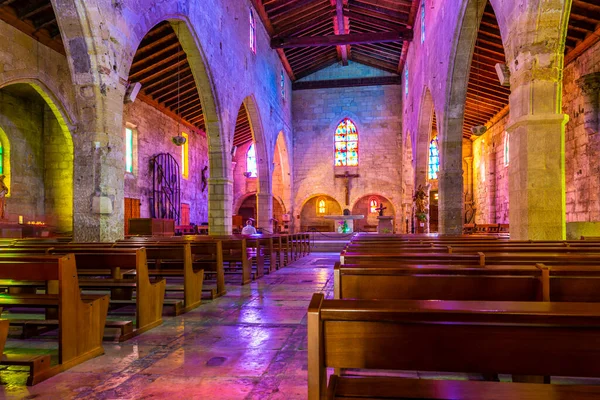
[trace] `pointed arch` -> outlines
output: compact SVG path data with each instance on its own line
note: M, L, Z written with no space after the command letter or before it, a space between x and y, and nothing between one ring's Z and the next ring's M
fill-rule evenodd
M434 100L428 87L424 87L421 99L421 103L419 115L419 121L416 134L416 140L413 145L413 157L415 169L415 187L419 185L424 185L427 180L429 160L429 147L435 112Z
M288 149L288 145L284 131L280 131L277 137L275 144L273 160L274 165L273 174L273 195L281 200L286 210L291 208L292 193L291 178L290 155Z

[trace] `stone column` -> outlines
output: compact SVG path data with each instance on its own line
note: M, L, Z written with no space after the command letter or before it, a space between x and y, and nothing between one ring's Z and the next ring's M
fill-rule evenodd
M564 128L569 116L556 113L544 113L535 115L526 115L512 121L506 128L510 135L509 192L509 218L511 239L524 240L564 240L566 236L565 173L564 144Z
M232 232L232 220L233 190L233 180L226 178L212 177L208 179L209 217L209 234L217 236L220 235L230 235Z
M98 241L104 242L122 239L124 235L124 173L125 169L124 142L122 131L122 120L124 85L106 82L102 85L92 84L78 86L78 100L81 116L79 128L73 138L75 151L74 158L74 240L83 242Z
M582 76L577 82L582 91L584 102L584 125L585 129L588 134L594 134L598 132L600 128L599 124L600 102L600 71Z
M273 231L272 221L273 209L273 195L270 193L265 193L261 192L257 194L257 224L256 226L264 229L265 233L269 233Z
M463 118L449 118L447 121L447 131L441 135L442 140L440 143L440 170L438 174L439 184L439 232L442 234L462 234L463 228L463 180L462 157L462 132Z

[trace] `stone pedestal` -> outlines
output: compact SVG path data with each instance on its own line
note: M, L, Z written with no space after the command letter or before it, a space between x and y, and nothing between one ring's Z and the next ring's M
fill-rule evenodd
M394 232L393 225L393 217L391 216L379 216L377 217L378 221L378 227L377 231L379 234L392 233Z

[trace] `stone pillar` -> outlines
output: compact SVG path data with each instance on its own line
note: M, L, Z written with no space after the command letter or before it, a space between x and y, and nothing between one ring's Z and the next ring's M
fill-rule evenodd
M220 235L230 235L232 232L232 220L233 190L233 180L226 178L211 177L208 181L209 215L209 234L217 236Z
M273 232L272 220L273 212L273 195L270 193L263 193L261 192L257 194L257 227L263 228L265 233L269 233Z
M438 174L439 186L439 232L442 234L462 234L463 228L463 180L462 157L462 132L463 118L449 118L447 121L447 131L441 135L442 140L440 143L440 170Z
M600 128L599 124L600 104L600 71L582 76L577 82L582 91L584 102L584 125L585 129L588 134L594 134L598 132Z
M111 241L122 239L124 235L124 173L125 169L124 142L122 131L122 121L124 86L114 82L110 84L106 82L102 85L90 84L77 87L81 118L78 130L73 138L75 151L74 162L74 241Z
M505 128L510 135L509 192L509 218L511 239L524 240L564 240L566 236L565 173L564 144L564 127L568 119L566 115L554 113L527 115L513 121Z

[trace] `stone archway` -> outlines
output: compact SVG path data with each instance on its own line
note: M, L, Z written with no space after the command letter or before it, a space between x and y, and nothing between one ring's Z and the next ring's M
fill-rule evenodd
M288 148L284 132L280 130L275 144L273 164L274 164L272 176L272 186L273 196L281 200L283 207L289 211L292 199L290 162ZM276 217L277 219L275 209L273 213L275 219ZM280 225L282 222L280 219L279 221Z
M40 81L29 80L2 86L0 90L0 120L2 152L2 173L6 175L5 182L9 188L6 213L9 220L17 221L21 215L25 221L43 222L57 232L70 235L73 231L73 171L74 147L68 121L72 121L62 104L56 102L56 97L48 91ZM29 116L24 120L23 115Z
M382 205L386 208L383 215L396 217L396 213L394 205L384 196L377 194L369 194L358 199L354 204L352 208L352 215L363 215L366 217L362 220L356 220L354 223L354 231L377 232L378 221L377 216L379 215L377 211L372 211L372 201L378 205L376 206Z
M342 207L338 201L329 195L321 194L319 195L314 195L305 201L301 209L300 215L300 231L304 232L312 230L327 232L336 232L335 222L332 220L328 220L323 218L324 215L342 215ZM322 207L319 211L318 208L320 201L324 207Z

